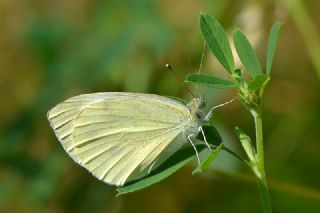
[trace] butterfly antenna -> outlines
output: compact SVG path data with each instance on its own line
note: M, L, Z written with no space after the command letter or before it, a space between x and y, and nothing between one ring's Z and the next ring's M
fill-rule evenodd
M165 67L173 73L176 77L178 79L182 82L184 81L180 75L174 70L173 69L171 65L170 64L166 64ZM184 84L183 85L186 90L187 91L189 92L191 96L195 98L196 97L190 89Z
M203 66L204 59L205 53L207 46L208 45L204 42L202 55L201 58L199 68L197 74L200 74ZM196 93L198 96L198 87L196 83Z

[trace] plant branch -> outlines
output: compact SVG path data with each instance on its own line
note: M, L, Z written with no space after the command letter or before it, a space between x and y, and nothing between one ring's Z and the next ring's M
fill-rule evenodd
M264 164L264 156L263 135L261 106L259 106L255 108L257 109L252 109L251 112L254 118L255 127L256 135L256 150L257 150L255 162L256 160L256 162L258 173L255 173L258 179L258 182L261 198L263 210L264 213L270 213L272 212L270 199L268 189L265 171Z

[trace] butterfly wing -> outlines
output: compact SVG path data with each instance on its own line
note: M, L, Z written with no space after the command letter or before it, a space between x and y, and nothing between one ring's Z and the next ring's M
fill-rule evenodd
M148 167L152 166L160 155L165 152L165 158L178 149L181 145L181 141L175 140L183 130L183 125L190 117L190 112L185 106L173 100L156 95L129 93L96 93L78 96L69 99L50 110L48 114L48 118L59 140L69 155L78 163L88 170L99 179L107 183L115 185L122 185L126 182L144 174Z

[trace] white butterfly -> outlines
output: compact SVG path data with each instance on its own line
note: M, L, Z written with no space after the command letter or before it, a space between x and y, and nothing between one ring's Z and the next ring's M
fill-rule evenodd
M97 178L109 184L121 186L127 182L144 176L161 164L184 144L190 142L196 151L196 149L191 140L201 131L205 139L201 125L204 121L210 119L213 108L205 118L200 110L205 105L204 98L194 98L189 104L185 105L175 100L157 95L134 93L107 92L103 93L86 94L73 97L59 104L49 111L47 115L50 124L63 147L73 160L88 170ZM198 153L196 152L197 156L199 161Z

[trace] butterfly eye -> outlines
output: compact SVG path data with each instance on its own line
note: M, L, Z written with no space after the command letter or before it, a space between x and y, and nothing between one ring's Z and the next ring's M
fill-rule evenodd
M199 107L201 109L205 108L206 107L206 103L204 102L203 101Z

